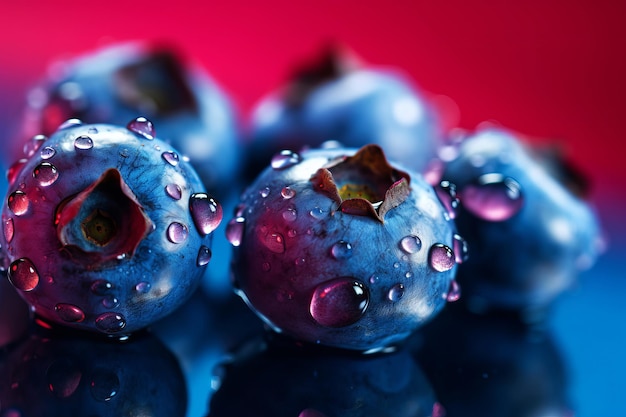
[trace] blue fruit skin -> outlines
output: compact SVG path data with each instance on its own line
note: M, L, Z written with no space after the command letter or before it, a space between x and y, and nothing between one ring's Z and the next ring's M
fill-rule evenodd
M447 163L443 178L456 184L461 203L455 220L460 234L465 238L470 249L470 258L459 267L458 280L463 291L462 299L476 308L503 308L530 312L545 309L556 298L573 284L581 270L590 266L598 255L600 227L592 206L569 191L553 177L545 167L532 157L532 153L515 133L499 128L489 128L472 134L460 143L458 157ZM474 185L482 174L495 174L514 179L519 184L523 202L518 212L508 219L500 221L485 220L467 208L464 202L464 193L469 185Z
M185 417L187 408L187 392L184 378L179 362L160 340L148 332L134 335L131 339L123 343L95 338L83 333L43 331L39 330L9 350L0 354L0 415L18 415L22 417L46 416L50 417L73 416L90 416L113 417L125 415L144 415L170 417Z
M386 214L384 223L370 217L348 214L339 210L336 202L324 194L314 191L310 177L335 157L355 155L355 150L338 149L334 150L311 150L301 154L301 162L279 171L268 167L244 193L236 216L227 227L226 232L244 224L241 242L233 251L232 268L235 285L239 294L273 329L301 340L354 350L377 350L399 342L444 307L448 290L456 271L456 265L443 272L435 271L428 263L429 248L439 243L452 247L455 228L432 187L417 174L411 174L410 192L406 200ZM334 326L321 324L312 317L310 306L316 288L334 279L347 277L360 283L369 297L369 303L362 317L351 324ZM421 241L421 249L409 254L402 250L399 242L407 235L417 235ZM347 242L352 248L341 256L333 257L332 248L337 244L344 249ZM403 286L403 296L390 300L390 290ZM290 198L284 198L281 192L286 187L296 194ZM284 243L284 247L273 245L278 234ZM334 305L342 312L343 300Z
M327 141L337 141L347 148L358 148L370 143L380 145L389 158L417 172L424 172L432 160L436 158L437 149L441 144L444 133L439 120L439 116L423 94L405 74L398 70L390 68L364 67L325 81L315 88L297 106L287 102L280 91L269 94L258 103L253 112L249 128L249 163L253 167L250 179L254 178L268 163L273 154L283 149L300 150L307 147L317 148Z
M190 211L190 199L193 193L204 193L205 188L192 167L181 159L175 167L164 159L163 154L174 149L158 139L149 140L124 128L111 125L95 124L70 127L55 132L25 164L9 186L2 210L3 230L0 239L7 258L4 266L9 272L9 278L38 315L47 321L79 329L118 335L128 334L145 327L172 312L190 297L202 279L206 266L198 266L197 259L202 246L210 247L211 234L205 235L199 232ZM110 246L88 245L79 223L70 223L64 228L75 240L63 242L54 221L76 196L100 179L105 172L117 172L136 199L136 204L129 204L129 197L121 198L119 193L100 193L94 201L123 220L128 218L128 212L115 213L115 207L125 204L125 211L137 206L152 225L145 224L146 232L142 239L135 239L134 248L122 247L124 253L108 253ZM58 174L56 181L44 187L33 173L42 162L53 164ZM23 192L29 203L25 212L17 215L7 202L15 191ZM11 269L23 258L29 259L35 272L30 281L21 284L19 271ZM188 230L185 238L176 244L168 238L168 229L172 223L178 223ZM111 245L127 241L136 234L120 226ZM92 149L75 149L75 138L87 135L93 142ZM169 183L180 186L181 199L176 199L167 194L165 188ZM55 150L54 156L45 160L39 156L50 148ZM83 252L72 247L73 241L85 245ZM135 215L130 226L141 224ZM104 314L109 316L107 320L97 320ZM10 233L7 224L12 224L14 233Z

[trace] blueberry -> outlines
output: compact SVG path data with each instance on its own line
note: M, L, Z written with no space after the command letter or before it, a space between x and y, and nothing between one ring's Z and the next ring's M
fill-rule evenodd
M476 132L459 143L456 157L447 163L443 178L456 185L456 192L461 202L456 219L457 226L471 251L471 257L459 267L458 280L463 290L463 298L476 309L503 308L529 312L545 309L560 294L572 285L580 271L591 266L599 251L599 224L591 204L561 183L553 173L566 171L554 169L555 164L545 165L545 158L534 158L535 152L525 145L517 134L503 129L491 128Z
M190 165L181 158L176 150L161 140L148 138L140 129L146 121L141 119L130 122L127 128L104 124L84 124L72 119L40 145L15 173L9 185L2 212L3 232L0 239L6 252L5 265L9 280L40 317L50 322L107 334L127 334L144 327L177 309L196 289L211 258L210 239L222 216L221 205L207 194L199 177Z
M455 227L434 189L417 174L405 172L389 164L378 145L368 145L358 151L345 149L308 151L301 154L287 151L276 154L270 165L245 192L235 214L226 227L226 235L234 247L232 266L236 290L273 329L306 341L357 350L377 350L400 341L439 311L455 288L456 259L453 251Z

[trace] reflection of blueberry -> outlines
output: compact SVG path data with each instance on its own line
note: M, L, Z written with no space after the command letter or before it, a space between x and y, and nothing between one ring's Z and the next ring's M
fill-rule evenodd
M430 385L408 351L403 349L391 353L364 355L337 349L323 349L295 344L270 342L269 347L264 347L217 368L218 389L211 397L209 417L247 417L251 416L268 417L347 417L358 416L429 417L440 407L435 401Z
M471 314L459 303L447 307L440 315L421 329L414 337L414 354L433 386L437 397L446 411L446 417L530 417L545 416L568 417L573 415L567 396L567 377L562 358L550 334L544 329L536 329L529 327L516 316L499 313L480 315Z
M0 360L0 416L36 417L89 416L96 415L101 417L142 416L184 417L186 412L186 391L184 378L176 358L160 341L149 333L141 333L122 343L111 340L90 338L87 334L69 333L60 334L39 329L34 334L4 354Z
M245 192L235 215L226 228L227 236L234 247L233 272L238 291L255 311L274 329L306 341L359 350L379 349L402 340L416 328L436 314L454 294L456 263L454 251L455 229L448 213L435 191L417 174L410 174L390 166L379 146L369 145L357 151L342 149L309 151L301 154L285 151L277 154L270 165Z
M143 118L131 122L127 128L101 124L84 125L73 119L37 147L12 175L2 213L2 233L0 238L7 257L8 279L32 306L36 314L48 321L68 326L111 334L125 334L146 326L178 308L197 287L211 257L210 236L221 220L221 206L204 192L204 187L192 167L169 145L153 137L149 124Z
M462 141L456 151L459 155L447 163L443 178L455 184L461 202L456 221L459 231L467 241L471 255L459 269L459 282L463 290L463 298L475 308L503 307L512 309L529 310L545 307L565 289L569 287L579 271L590 266L597 256L599 227L594 213L586 202L559 183L552 174L555 169L532 157L533 153L512 133L494 128L480 131Z
M250 128L251 141L249 154L251 178L265 167L273 154L283 149L300 150L304 147L318 147L328 141L336 141L347 147L358 148L372 142L380 145L391 159L401 163L418 172L422 171L433 158L443 133L433 107L407 77L398 70L359 65L347 50L335 46L324 51L318 61L297 70L286 87L265 97L254 110Z

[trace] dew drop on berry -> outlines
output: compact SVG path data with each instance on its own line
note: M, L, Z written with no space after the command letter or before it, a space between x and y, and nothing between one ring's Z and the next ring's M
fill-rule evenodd
M460 298L461 294L461 290L459 285L456 280L451 280L449 288L445 296L446 301L451 302L457 301Z
M151 121L144 117L138 117L127 124L127 129L149 140L155 139L156 135L156 131L154 126Z
M458 234L453 234L453 250L455 254L455 259L456 263L460 264L468 259L468 252L469 252L467 243L465 239Z
M21 173L22 169L27 162L27 159L19 159L10 166L7 171L7 178L9 185L13 185L15 182L19 174Z
M263 198L265 198L269 196L270 192L270 188L269 187L265 187L259 191L260 196Z
M271 251L275 253L283 253L285 250L285 244L283 235L275 232L276 233L268 233L262 237L262 243Z
M339 260L348 258L352 256L352 245L348 242L342 240L334 244L331 248L331 253L332 257Z
M187 239L189 232L187 226L181 223L177 222L172 222L167 229L167 237L172 243L179 244L183 242Z
M245 226L245 217L238 216L229 221L229 223L227 224L225 232L227 240L231 243L232 246L237 247L240 245L243 237Z
M297 164L301 161L301 156L297 153L290 150L282 150L282 151L274 155L271 160L271 167L276 170L280 170L288 168Z
M78 307L74 305L70 304L62 303L57 303L54 308L56 313L59 317L62 320L69 323L73 323L82 322L85 318L85 313Z
M170 183L165 186L165 191L168 196L176 200L180 200L182 197L182 191L180 187L176 184Z
M310 211L309 214L314 218L319 220L325 217L327 213L322 209L318 207L316 207Z
M204 236L209 234L217 228L221 222L223 217L223 213L222 206L214 199L204 193L195 193L191 195L189 202L189 206L192 218L199 233Z
M400 248L405 252L409 254L413 254L419 251L422 245L421 241L418 236L412 235L407 235L401 239L400 244Z
M100 315L95 319L95 326L101 331L105 333L115 333L120 331L124 329L126 325L126 321L124 316L118 313L114 312L108 312Z
M44 135L39 134L35 136L25 143L23 151L26 156L30 158L36 151L40 149L43 144L48 138Z
M430 248L429 255L429 262L431 267L435 270L439 272L444 272L449 270L453 268L455 264L455 256L453 250L449 247L443 244L435 244Z
M6 242L9 243L11 242L14 236L14 223L12 218L9 218L4 220L3 225L3 231Z
M15 288L24 291L31 291L38 285L40 277L33 263L27 258L21 258L11 263L8 270L8 278Z
M119 306L119 301L115 296L111 295L106 295L102 300L102 304L105 308L110 309L115 308Z
M282 212L282 216L285 221L290 222L295 221L297 217L297 213L295 208L291 207Z
M172 166L177 166L179 162L179 155L176 153L172 151L167 151L162 153L162 157L166 162Z
M513 179L499 174L485 174L479 178L476 184L470 184L463 188L461 195L463 206L470 212L481 219L489 221L503 221L509 219L521 209L524 201L519 183Z
M62 357L53 362L46 370L46 380L48 388L57 398L67 398L74 394L80 383L82 377L82 373L79 367L68 358ZM6 415L2 414L3 417Z
M379 281L379 277L377 275L373 275L371 276L370 276L369 280L370 284L374 284L378 282Z
M454 219L456 216L456 210L459 204L459 200L457 197L456 188L455 184L449 182L444 180L435 188L436 193L440 201L446 210L446 214L448 219Z
M262 271L267 272L269 272L271 269L271 264L268 262L263 262L261 265L261 267Z
M321 325L328 327L342 327L347 326L356 322L362 317L368 306L369 302L369 294L367 288L357 280L349 277L341 277L325 282L317 286L313 293L310 304L310 313L313 319Z
M66 129L68 128L82 125L83 123L80 119L74 118L67 120L60 125L57 129L57 130L61 130Z
M96 400L105 402L111 400L116 395L117 395L120 389L120 381L118 375L113 370L105 369L97 369L91 373L91 378L89 384L90 390L92 395Z
M207 265L211 260L212 256L212 254L211 249L204 245L202 245L199 250L198 253L196 263L199 267Z
M293 238L297 235L297 231L294 229L289 229L287 233L287 236L291 238Z
M387 295L388 299L393 302L396 302L402 298L404 294L405 289L403 284L395 284L389 291Z
M113 284L110 282L105 280L99 279L94 281L93 281L90 287L90 290L93 294L102 296L107 294L113 288Z
M56 151L53 147L47 146L41 149L40 155L43 160L47 160L52 158L56 153Z
M146 294L150 291L151 287L151 284L147 282L143 281L141 281L135 285L135 291L136 291L141 294Z
M281 196L285 199L289 199L293 198L296 194L296 191L293 189L287 186L281 189Z
M89 136L85 135L82 135L77 137L74 141L74 147L78 150L88 150L93 148L93 141Z
M48 162L43 162L35 168L33 172L33 177L38 181L39 185L44 187L52 185L57 180L59 176L59 172L55 166Z
M7 204L9 209L17 216L21 216L27 213L29 208L30 202L27 196L23 191L17 190L11 194L8 198Z

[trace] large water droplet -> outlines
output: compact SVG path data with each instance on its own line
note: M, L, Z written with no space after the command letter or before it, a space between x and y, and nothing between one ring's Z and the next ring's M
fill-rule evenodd
M245 226L245 218L240 216L234 218L227 224L225 232L227 239L233 246L238 247L241 243L244 234Z
M57 129L57 130L61 130L73 127L82 125L83 123L80 119L74 118L67 120L60 125Z
M113 288L113 284L110 282L105 280L99 279L94 281L93 281L90 287L90 290L93 294L102 296L107 294Z
M443 244L435 244L430 248L429 257L429 262L432 268L439 272L444 272L449 270L453 268L455 264L455 257L454 253L451 248Z
M48 162L43 162L34 169L33 173L33 177L38 181L39 185L45 187L53 184L57 180L59 176L59 172L55 166Z
M176 200L180 200L182 197L182 191L180 187L176 184L170 183L165 186L165 191L168 196Z
M453 248L455 255L455 259L456 263L460 264L467 260L469 251L468 249L468 245L465 239L458 234L453 234Z
M46 371L46 375L47 385L50 391L58 398L66 398L71 396L76 390L80 383L82 376L82 374L79 367L72 362L69 358L61 357L51 364Z
M348 242L341 240L333 245L331 248L331 255L336 259L346 259L352 256L352 245Z
M362 317L366 310L369 303L369 293L366 287L356 279L347 277L343 277L328 281L317 286L313 293L310 304L310 314L320 325L328 327L342 327L347 326L356 322Z
M83 321L85 317L85 313L78 307L74 305L70 304L63 303L59 303L54 306L55 311L61 320L71 323L79 322Z
M456 301L460 298L461 294L461 290L459 285L456 280L453 279L450 283L449 289L448 290L445 296L447 302L452 302Z
M521 209L524 201L520 186L514 179L497 174L485 174L479 178L476 184L471 184L464 187L461 193L462 205L470 212L482 219L489 221L503 221L509 219Z
M97 369L91 373L90 388L91 394L96 400L105 402L111 400L119 392L120 386L120 381L118 376L113 370L105 369Z
M457 198L456 185L447 181L441 181L439 185L435 189L437 195L440 201L446 210L447 217L453 220L456 216L456 210L459 204L459 199Z
M94 145L92 140L89 136L85 135L81 135L76 138L74 142L74 147L79 150L87 150L92 149Z
M120 331L124 329L126 325L126 321L124 316L118 313L114 312L108 312L100 315L96 318L95 323L96 327L101 331L105 333L115 333Z
M197 266L203 266L207 265L210 261L212 257L212 253L210 249L206 246L202 245L199 250L197 257L197 263L196 261Z
M221 205L214 199L204 193L196 193L191 195L189 205L192 218L196 227L201 235L207 235L215 230L219 225L223 216L223 211Z
M9 185L13 185L15 182L18 176L21 172L24 166L27 162L29 160L25 159L19 159L10 166L7 171L7 178Z
M36 151L40 149L43 144L48 138L44 135L39 134L35 136L25 144L23 150L25 155L30 158Z
M144 117L138 117L127 124L127 129L135 133L140 135L145 138L151 140L156 137L156 131L152 122Z
M167 237L172 243L179 244L183 242L187 239L189 231L186 225L178 222L173 222L168 226L167 231Z
M30 202L27 196L23 191L17 190L10 195L7 200L8 208L17 216L21 216L27 213L29 208Z
M9 243L11 242L14 236L14 223L12 218L9 218L4 220L3 225L3 231L6 242Z
M389 290L388 295L387 294L389 300L393 302L396 302L402 298L404 294L405 289L403 284L396 284Z
M290 150L283 150L272 157L271 163L271 167L276 170L285 169L297 164L301 161L301 156L297 153Z
M40 277L33 263L27 258L21 258L11 263L8 270L8 278L15 288L24 291L31 291L38 285Z
M173 166L177 166L179 162L179 155L176 153L172 151L167 151L162 153L162 158L171 165Z
M296 191L293 189L287 186L281 189L281 196L285 199L289 199L293 198L296 194Z
M275 253L283 253L285 250L285 244L283 235L279 233L269 233L264 235L262 239L262 243L271 251Z
M420 250L422 245L421 241L418 236L413 235L409 235L402 238L400 242L400 248L404 251L410 254L416 253Z
M48 145L41 150L40 155L43 160L47 160L52 158L56 153L56 150Z

